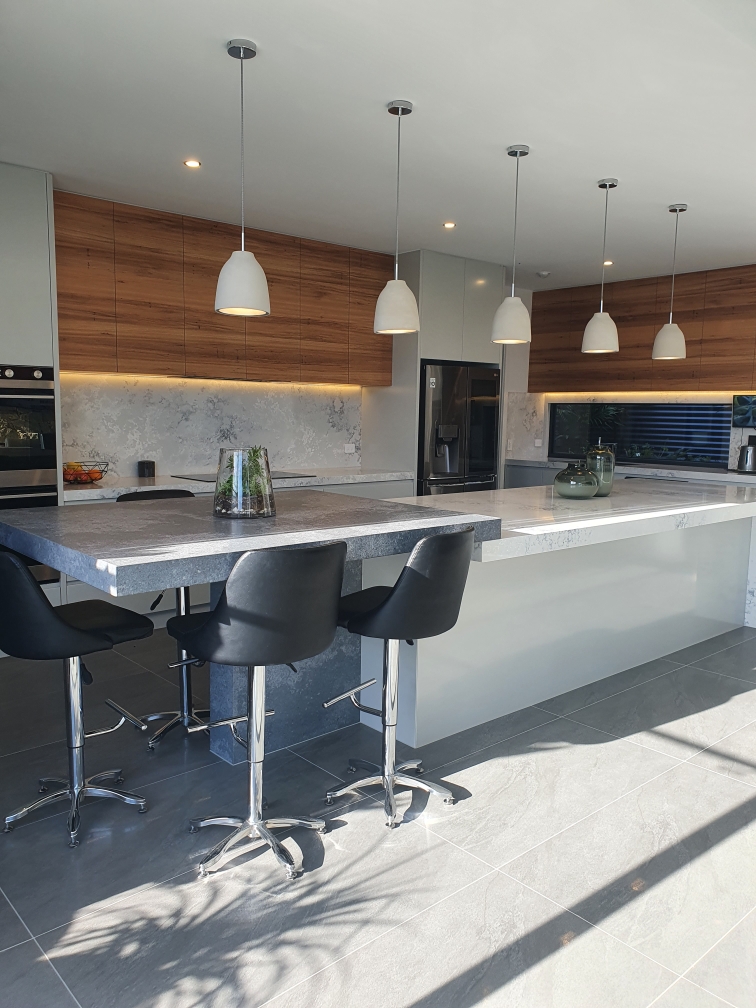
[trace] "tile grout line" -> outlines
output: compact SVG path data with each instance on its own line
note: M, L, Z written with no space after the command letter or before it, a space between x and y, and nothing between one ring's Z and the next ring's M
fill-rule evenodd
M545 899L564 912L568 913L587 924L591 928L596 930L622 945L634 953L641 956L675 976L673 983L682 978L682 974L660 962L607 930L600 925L594 923L570 908L566 907L550 896L499 869L495 869L498 873L512 880L531 892Z
M31 932L33 941L78 922L97 915L136 895L141 895L159 887L181 878L186 875L190 875L197 869L191 868L183 872L165 879L150 884L141 889L132 890L116 899L110 900L93 910L70 919L52 928L47 929L34 936Z
M588 708L609 699L657 681L666 676L687 666L676 664L675 667L659 675L635 684L591 702L566 713L568 715ZM567 715L563 714L559 714L549 710L541 704L550 702L547 700L542 702L533 704L532 706L547 713L551 714L555 717L563 717ZM596 682L601 682L601 680L596 680ZM665 659L656 659L659 660L667 660Z
M83 1008L83 1007L73 993L43 949L27 925L14 905L10 900L4 890L0 886L0 892L18 918L18 919L27 932L42 956L51 968L69 994L72 1000L78 1008Z
M417 917L491 875L495 874L495 868L445 896L412 914L404 920L393 925L367 941L332 961L296 983L274 995L265 1001L258 1004L255 1008L263 1008L308 981L365 948L386 935L410 922Z
M709 994L710 994L723 1004L731 1007L729 1008L739 1008L737 1006L706 989L682 976L680 976L675 980L647 1005L646 1008L651 1008L658 1003L660 999L682 980L686 980L690 983Z
M733 931L748 917L756 911L756 905L748 911L714 942L710 948L705 952L688 967L682 975L684 979L698 987L719 998L728 1004L732 1004L721 996L711 991L689 978L688 975L692 969L707 956ZM738 1008L738 1006L733 1005L733 1008Z

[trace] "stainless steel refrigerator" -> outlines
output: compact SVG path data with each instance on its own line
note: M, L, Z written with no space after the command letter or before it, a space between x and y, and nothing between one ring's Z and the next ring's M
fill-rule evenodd
M418 484L418 494L423 495L496 489L497 479L499 430L500 369L497 365L429 360L421 360Z

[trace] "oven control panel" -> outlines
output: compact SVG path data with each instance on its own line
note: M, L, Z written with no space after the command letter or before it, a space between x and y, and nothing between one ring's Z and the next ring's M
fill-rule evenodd
M38 367L0 364L0 379L20 381L43 382L52 382L54 377L53 372L53 368L48 366L42 366Z

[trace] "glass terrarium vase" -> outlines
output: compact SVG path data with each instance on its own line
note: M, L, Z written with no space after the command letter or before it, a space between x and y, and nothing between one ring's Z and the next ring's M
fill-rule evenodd
M565 469L558 472L554 480L554 488L560 496L573 499L587 499L596 496L599 486L599 481L596 475L585 467L576 463L569 463Z
M257 446L248 448L221 448L214 502L214 515L232 518L249 518L274 516L276 512L267 452L264 447Z
M615 454L608 446L602 445L600 441L597 445L589 448L586 454L586 468L595 474L599 482L599 486L596 496L601 497L609 495L612 490L615 466Z

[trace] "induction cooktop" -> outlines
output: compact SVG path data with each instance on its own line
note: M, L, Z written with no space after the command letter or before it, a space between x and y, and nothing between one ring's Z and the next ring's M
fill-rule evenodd
M192 480L201 482L216 483L216 474L212 473L197 473L195 474L171 474L172 478L178 478ZM271 470L271 478L276 479L301 478L307 478L308 474Z

